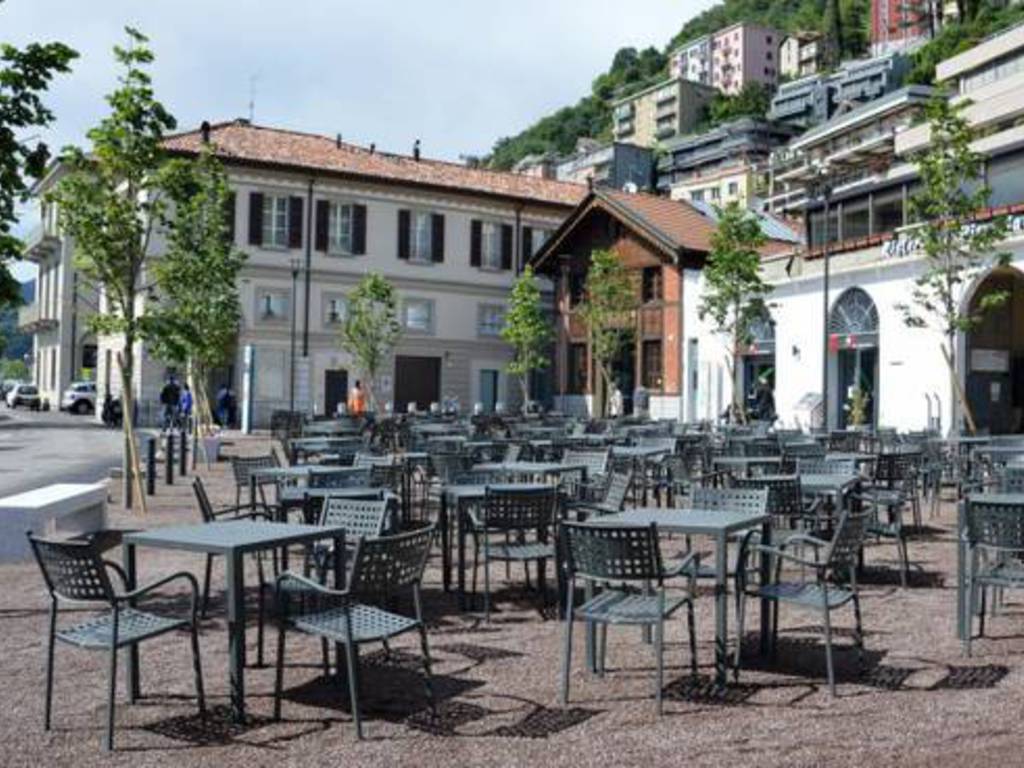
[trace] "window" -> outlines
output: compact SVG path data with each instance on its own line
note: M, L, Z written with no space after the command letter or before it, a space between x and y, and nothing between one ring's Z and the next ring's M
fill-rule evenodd
M710 199L713 200L720 200L720 191L717 187L713 187L709 189Z
M662 343L660 339L644 341L642 345L642 382L644 387L650 389L661 389L663 384L662 373Z
M403 306L403 325L406 331L428 334L433 332L433 301L422 299L407 299Z
M411 215L410 248L410 260L428 262L432 261L432 216L429 212L413 211Z
M325 313L324 322L326 326L337 326L344 322L347 316L347 300L343 297L326 297L324 301L324 309Z
M578 273L570 273L568 290L570 307L575 306L583 301L585 290L585 275Z
M493 222L481 222L481 267L491 269L502 269L502 226Z
M499 336L505 324L505 308L501 305L490 305L482 304L478 306L478 334L482 336L495 337Z
M587 380L587 348L586 344L577 343L568 345L567 376L567 384L568 394L583 394L586 388Z
M289 311L289 300L288 295L282 292L266 291L262 291L258 294L257 301L257 315L259 319L276 321L286 319Z
M690 197L692 201L702 202L704 199L704 190L700 189L691 191Z
M904 225L903 208L903 192L901 187L877 193L873 196L873 204L874 208L872 226L873 230L872 234L889 233Z
M728 194L731 196L735 196L738 194L739 190L738 182L733 181L728 183Z
M263 207L262 242L265 247L286 248L289 243L288 221L289 205L289 200L287 196L272 196L268 195L264 199Z
M351 205L335 202L331 202L328 209L328 253L349 255L353 253L353 210Z
M524 255L527 259L531 258L534 254L538 253L543 246L552 234L551 230L540 228L531 228L531 239L529 243L529 252Z
M647 267L642 270L642 300L644 303L661 300L663 295L662 290L662 271L660 267Z

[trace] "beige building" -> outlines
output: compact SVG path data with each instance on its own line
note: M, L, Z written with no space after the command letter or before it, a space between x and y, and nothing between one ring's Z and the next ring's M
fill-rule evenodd
M713 97L716 92L713 88L676 77L647 88L613 104L613 132L615 141L650 147L657 143L692 131L700 121L704 107Z
M165 145L173 155L194 156L207 141L224 163L234 195L232 214L234 242L249 257L238 283L243 315L233 362L215 376L214 388L229 384L242 400L247 363L250 371L254 424L265 425L271 412L295 402L297 411L331 413L345 398L347 389L361 376L337 342L346 309L346 295L364 275L373 272L388 278L397 289L404 332L393 361L375 385L384 400L403 412L410 403L421 409L454 398L465 412L478 402L488 411L500 403L517 404L519 389L504 371L512 353L500 335L509 290L522 267L587 190L579 185L486 170L412 156L383 153L323 136L252 125L240 119L169 137ZM155 411L159 390L170 369L140 347L136 396L142 408L142 420ZM120 390L116 369L116 342L100 338L97 382L100 393ZM62 262L67 272L71 248L62 250ZM159 238L153 256L159 258Z
M706 203L724 206L735 201L746 207L752 203L758 193L758 174L749 164L741 163L734 166L717 170L709 174L676 183L670 189L671 199Z
M778 72L781 77L792 79L796 79L817 73L821 68L824 46L819 33L797 33L785 37L779 47L779 61Z

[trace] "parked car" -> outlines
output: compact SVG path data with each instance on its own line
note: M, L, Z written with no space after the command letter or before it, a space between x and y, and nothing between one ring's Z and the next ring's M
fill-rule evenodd
M6 403L9 408L16 408L20 406L25 406L37 411L41 405L41 401L37 387L35 385L22 383L15 386L6 396Z
M5 400L8 393L16 386L26 382L16 379L6 379L0 385L0 395Z
M88 381L73 382L64 392L60 404L60 410L78 414L94 413L96 406L96 387L94 382Z

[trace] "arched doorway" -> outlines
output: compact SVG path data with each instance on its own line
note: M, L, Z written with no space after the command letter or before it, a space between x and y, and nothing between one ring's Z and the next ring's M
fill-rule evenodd
M829 316L829 389L831 396L829 425L842 429L855 426L873 427L877 425L879 337L879 313L872 299L862 288L853 287L843 292L835 302Z
M774 400L775 382L775 324L767 310L751 322L748 328L748 344L742 351L742 366L740 372L740 384L745 397L745 403L748 414L767 417L767 414L756 414L760 407L758 403L758 383L765 380Z
M1024 276L1016 268L996 268L980 281L970 300L970 311L981 319L966 335L965 383L966 396L978 429L994 434L1021 433L1024 429ZM981 313L982 300L996 293L1006 293L1006 301Z

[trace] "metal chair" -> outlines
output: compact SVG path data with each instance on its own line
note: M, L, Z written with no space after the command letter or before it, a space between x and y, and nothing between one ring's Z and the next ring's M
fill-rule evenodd
M370 468L345 468L334 471L317 471L310 474L307 481L307 487L313 489L337 489L370 487L371 473Z
M876 471L871 483L865 485L860 493L851 494L851 498L861 502L871 513L867 526L867 533L881 539L892 539L896 545L899 562L901 586L906 588L909 574L909 559L907 534L903 524L903 508L908 502L918 511L915 517L920 519L917 497L917 478L915 468L921 454L901 453L879 454L875 465Z
M256 503L252 480L252 474L255 469L275 468L280 466L280 462L276 453L272 450L269 454L256 456L232 456L230 459L236 494L235 501L235 507L241 507L243 492L249 494L249 507L255 511ZM269 511L270 507L267 501L264 487L270 485L276 486L276 480L272 478L257 478L255 485L255 492L259 494L259 499L264 511Z
M810 504L806 504L803 497L799 475L790 475L758 476L747 478L738 477L733 479L733 487L739 489L767 489L768 495L766 511L773 519L773 531L800 530L814 529L818 527L820 510L823 506L823 501L820 497L813 500Z
M865 512L852 513L845 509L838 522L832 538L826 541L807 534L799 534L776 546L763 545L759 540L760 532L752 531L746 535L741 546L736 571L737 619L738 638L734 674L738 680L741 662L746 603L746 598L765 599L820 611L823 619L826 650L826 670L830 693L835 696L835 685L832 652L831 612L852 602L855 616L854 642L862 664L864 649L859 598L856 581L857 561L863 544L868 516ZM752 583L750 578L761 570L749 567L752 554L762 557L774 558L774 572L770 583ZM814 578L795 581L781 581L781 569L784 561L801 566L801 575L807 570L814 572ZM798 556L788 549L795 546L811 549L813 557ZM777 607L772 632L772 648L775 648L778 625Z
M581 620L600 625L597 648L593 650L598 670L603 674L605 668L606 634L608 625L638 625L654 629L654 648L656 659L656 680L655 695L658 713L662 714L664 623L681 607L686 606L692 674L697 675L697 658L694 607L696 584L692 575L699 567L699 555L693 554L673 569L666 570L663 565L656 526L614 526L591 523L564 523L560 530L564 545L568 585L566 590L565 637L562 664L561 702L564 707L568 704L574 621ZM668 597L665 591L664 580L687 573L691 574L684 595ZM583 604L574 606L574 597L577 578L585 581L586 597ZM593 595L595 585L601 590Z
M416 630L420 636L426 690L432 711L436 712L427 635L422 614L420 587L434 532L433 525L396 536L360 540L356 546L350 580L345 590L331 589L299 574L284 572L277 580L279 604L282 608L282 620L279 624L274 700L274 719L280 719L287 628L319 637L324 641L344 644L348 686L353 718L358 738L362 739L363 733L359 705L358 646L368 643L387 643L391 638ZM304 593L317 597L322 604L292 616L288 615L288 582L298 583ZM393 611L394 599L410 591L414 608L412 617Z
M558 500L556 487L518 488L517 487L487 487L483 505L480 510L469 510L469 528L474 537L474 558L472 574L472 592L475 598L480 551L483 550L484 588L484 606L485 620L489 622L491 605L490 590L490 561L495 560L507 563L521 562L528 571L530 561L538 564L538 586L543 606L545 599L545 568L547 560L555 558L554 544L550 539ZM490 540L494 534L504 538L504 543L494 543Z
M595 516L614 514L623 510L628 496L633 486L633 475L629 473L613 472L609 475L602 498L594 501L581 501L568 503L568 512L575 512L580 519Z
M848 459L798 458L796 462L796 474L801 475L805 474L814 475L857 475L856 462Z
M54 541L35 537L29 531L28 538L50 595L50 618L48 635L44 727L48 732L51 726L55 645L56 640L88 650L105 650L109 652L109 680L105 748L113 750L117 659L118 650L179 629L189 628L196 690L200 714L205 717L206 712L197 631L198 585L195 578L187 572L179 572L127 592L127 575L118 564L103 559L95 542ZM138 610L134 607L135 601L159 588L178 580L186 581L192 593L188 618L172 618ZM58 608L61 601L108 608L110 612L63 629L57 629ZM123 591L116 592L109 577L108 569L118 573Z

